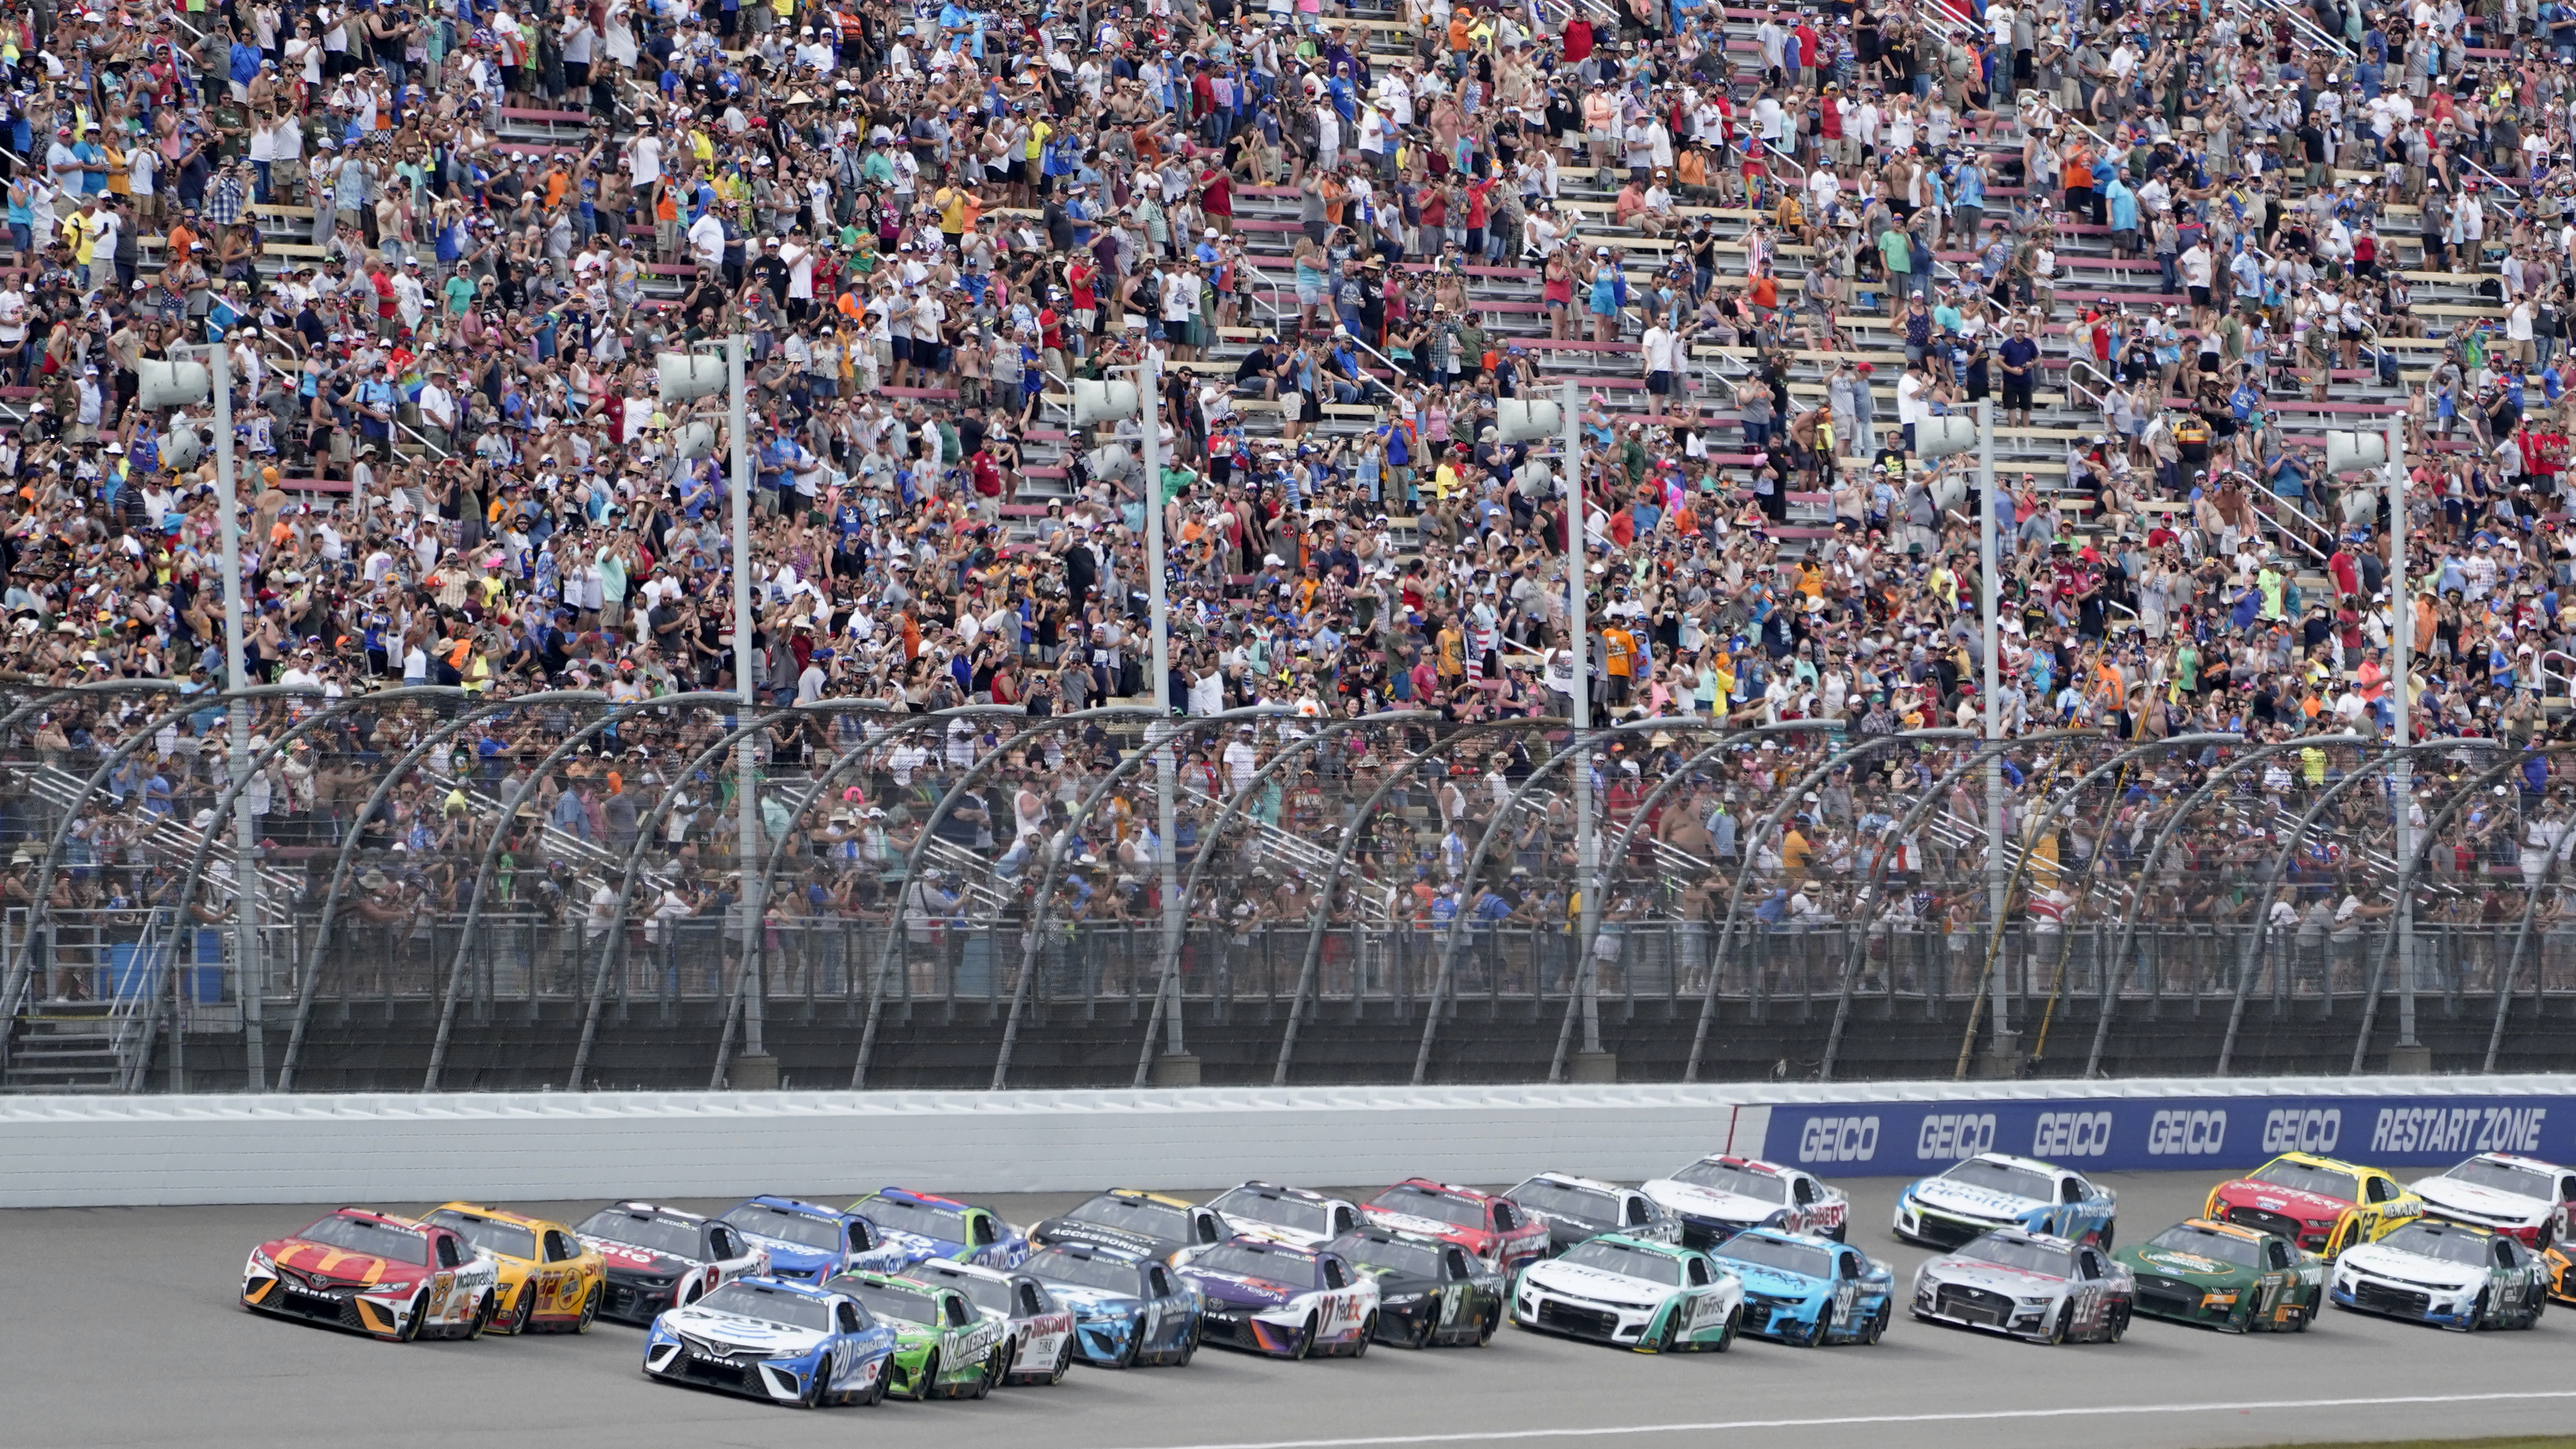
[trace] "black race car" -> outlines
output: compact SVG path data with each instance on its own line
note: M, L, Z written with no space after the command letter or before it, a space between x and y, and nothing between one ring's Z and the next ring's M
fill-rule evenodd
M1113 1189L1097 1195L1068 1212L1040 1222L1030 1233L1031 1242L1039 1247L1078 1242L1100 1245L1154 1259L1169 1259L1174 1253L1219 1243L1234 1235L1215 1211L1178 1198L1132 1189Z
M663 1310L692 1303L723 1283L768 1273L769 1256L729 1223L648 1202L630 1201L605 1206L575 1228L575 1235L603 1257L606 1273L606 1290L598 1316L648 1327Z
M1376 1279L1379 1292L1377 1338L1393 1345L1414 1348L1442 1345L1482 1345L1490 1340L1505 1311L1506 1280L1485 1269L1457 1246L1421 1236L1366 1227L1334 1239L1325 1247Z
M1503 1194L1533 1219L1545 1224L1551 1233L1550 1254L1558 1254L1589 1238L1613 1232L1645 1241L1680 1243L1682 1230L1680 1219L1640 1191L1597 1180L1550 1172L1530 1177Z

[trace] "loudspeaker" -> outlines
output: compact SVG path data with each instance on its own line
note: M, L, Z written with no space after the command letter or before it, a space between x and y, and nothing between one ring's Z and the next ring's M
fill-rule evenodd
M1954 473L1933 477L1927 486L1938 516L1945 518L1953 511L1962 509L1967 497L1968 487L1966 477Z
M2327 435L2326 460L2328 472L2334 474L2371 470L2385 465L2388 460L2385 435L2376 432L2329 431Z
M1544 439L1557 435L1563 428L1562 410L1557 402L1545 400L1502 399L1497 406L1497 434L1501 441L1515 443Z
M728 386L725 360L719 356L701 354L661 353L656 358L659 397L665 404L697 399L723 391Z
M1135 481L1141 480L1141 468L1134 453L1124 443L1111 443L1092 450L1087 460L1092 477L1108 480Z
M156 410L198 404L211 396L210 371L205 363L161 360L145 358L138 365L138 401L144 407Z
M1133 381L1109 380L1105 381L1075 380L1071 384L1074 401L1074 419L1077 426L1088 427L1135 416L1139 409L1139 389Z
M161 437L159 454L162 467L174 471L182 471L194 466L204 452L204 442L192 428L183 425L172 428Z
M716 448L716 430L711 422L696 421L684 425L675 435L675 446L681 457L692 461L710 456Z
M1917 424L1915 431L1917 456L1927 460L1937 459L1972 450L1977 444L1977 431L1974 419L1966 415L1952 414L1926 418Z

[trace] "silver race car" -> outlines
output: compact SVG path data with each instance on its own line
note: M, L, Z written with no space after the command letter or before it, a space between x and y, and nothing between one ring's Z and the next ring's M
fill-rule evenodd
M2012 1228L1982 1234L1951 1254L1928 1261L1916 1273L1911 1309L1917 1319L1971 1327L2050 1344L2072 1340L2116 1342L2123 1336L2134 1306L2135 1282L2131 1271L2094 1245Z

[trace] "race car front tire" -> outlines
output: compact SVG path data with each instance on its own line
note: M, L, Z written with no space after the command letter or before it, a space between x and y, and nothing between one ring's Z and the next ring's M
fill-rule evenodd
M523 1335L529 1331L533 1317L538 1291L538 1281L532 1277L524 1281L517 1300L516 1309L510 1320L508 1327L495 1329L514 1336Z
M809 1411L819 1409L829 1400L830 1392L828 1386L832 1378L833 1366L830 1356L826 1355L818 1364L807 1389L796 1402L796 1406Z
M1141 1322L1129 1336L1125 1346L1117 1358L1107 1366L1116 1369L1123 1370L1131 1368L1137 1363L1141 1352L1143 1332Z
M934 1349L926 1355L922 1369L913 1384L911 1398L916 1402L928 1402L937 1386L940 1365L938 1352Z
M1726 1352L1731 1348L1741 1329L1743 1310L1740 1303L1730 1310L1722 1326L1719 1338L1709 1349L1715 1352Z
M1666 1317L1662 1331L1657 1335L1652 1343L1641 1343L1640 1347L1659 1354L1669 1354L1678 1350L1680 1333L1679 1327L1680 1313L1677 1308Z
M480 1298L472 1316L458 1335L466 1341L479 1340L489 1327L497 1312L496 1295L488 1293Z
M1318 1330L1318 1321L1315 1315L1310 1313L1297 1339L1295 1350L1290 1356L1293 1361L1306 1359L1313 1350Z
M399 1322L395 1336L397 1342L410 1343L418 1338L426 1317L426 1289L421 1289L414 1297L409 1308Z
M2463 1331L2474 1333L2488 1326L2490 1312L2491 1296L2487 1290L2481 1290L2463 1326Z
M2067 1341L2072 1325L2072 1303L2061 1305L2061 1310L2051 1324L2042 1341L2049 1346L2061 1346Z
M1068 1372L1074 1358L1073 1335L1068 1331L1052 1368L1040 1381L1051 1386L1061 1384Z

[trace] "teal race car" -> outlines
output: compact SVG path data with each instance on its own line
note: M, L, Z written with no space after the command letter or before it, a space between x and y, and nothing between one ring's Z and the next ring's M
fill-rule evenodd
M1532 1262L1522 1270L1512 1292L1514 1322L1519 1328L1597 1341L1645 1352L1726 1351L1732 1344L1742 1322L1744 1299L1740 1281L1701 1252L1674 1244L1610 1234L1583 1241L1556 1258Z
M885 1379L885 1392L919 1401L935 1397L982 1399L1006 1372L1006 1324L986 1316L954 1288L901 1276L853 1271L832 1277L824 1287L856 1299L873 1317L894 1331L895 1343Z
M1881 1338L1892 1314L1893 1273L1889 1267L1855 1247L1821 1237L1753 1227L1733 1236L1711 1249L1716 1266L1739 1277L1746 1299L1745 1332L1799 1347L1846 1343L1874 1344Z

